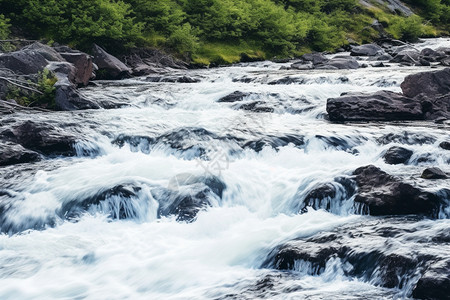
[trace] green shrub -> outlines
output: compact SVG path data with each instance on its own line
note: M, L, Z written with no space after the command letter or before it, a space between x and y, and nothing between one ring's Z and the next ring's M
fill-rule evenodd
M189 23L186 23L176 29L167 40L167 45L178 52L184 55L188 55L189 56L197 50L199 46L198 42L198 38L195 34L194 31Z
M37 79L37 83L35 84L29 80L28 85L39 91L39 93L34 91L28 90L12 84L8 85L7 99L13 99L19 104L25 106L36 106L51 109L55 109L55 89L54 85L57 81L57 79L48 69L44 69L43 71L39 73Z
M10 32L9 30L10 26L9 22L10 20L6 18L5 17L4 15L0 14L0 39L5 39L9 36Z

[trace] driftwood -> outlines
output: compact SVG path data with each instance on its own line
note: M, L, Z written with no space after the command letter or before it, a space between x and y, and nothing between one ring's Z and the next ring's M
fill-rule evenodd
M11 84L21 88L24 89L32 91L39 94L43 95L44 94L40 91L34 88L23 85L19 83L13 81L16 81L24 83L23 81L13 79L1 76L0 75L0 80L3 80ZM26 83L26 84L30 84L28 83Z

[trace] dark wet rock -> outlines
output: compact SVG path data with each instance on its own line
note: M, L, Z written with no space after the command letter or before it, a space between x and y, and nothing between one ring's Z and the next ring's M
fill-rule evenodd
M431 66L431 63L428 61L422 58L419 58L419 64L422 66Z
M432 167L425 169L422 174L421 177L425 179L444 179L448 178L446 174L440 169L436 167Z
M169 146L173 149L181 152L190 157L204 157L207 153L208 149L210 149L212 141L220 139L220 137L213 133L203 128L191 127L185 127L173 130L160 136L155 138L155 145L164 147Z
M124 78L129 77L131 73L131 69L128 67L117 58L108 53L103 49L97 45L94 44L93 51L94 60L92 61L98 66L97 79L120 79Z
M189 174L180 174L170 183L168 188L157 188L152 190L153 197L159 202L158 217L162 217L175 215L178 221L190 222L194 221L199 211L204 210L211 206L217 205L226 187L222 181L216 177L196 176Z
M274 108L267 105L267 103L263 101L255 101L251 102L242 104L237 104L233 106L233 108L241 110L251 111L253 112L260 113L269 112L273 112L274 110Z
M436 138L426 135L422 135L417 133L413 133L405 131L401 132L403 133L391 133L384 135L381 137L377 139L377 142L385 145L391 143L395 143L411 145L417 145L432 144L436 142Z
M426 275L429 271L434 270L435 263L445 257L444 252L430 250L430 244L417 237L417 233L423 229L423 225L413 226L417 220L387 219L342 226L330 232L322 232L308 238L302 238L290 241L273 249L261 267L274 268L280 270L294 270L303 274L314 275L319 275L332 268L339 267L343 275L388 288L397 288L402 289L412 288L420 276L425 279L432 274ZM429 225L424 225L429 231L430 239L441 234L436 228ZM438 268L433 278L448 277L448 273L442 268ZM448 244L439 244L447 250ZM396 244L392 243L392 238L396 238Z
M91 109L99 109L101 106L97 103L88 99L81 94L71 82L67 79L61 78L56 82L54 86L55 90L55 102L57 110L70 111L74 110Z
M439 144L439 147L445 150L450 150L450 142L446 141L442 142Z
M296 77L287 76L285 77L268 82L268 85L276 85L281 84L285 85L294 84L303 84L305 81L305 79Z
M373 94L357 93L347 93L338 98L331 98L327 100L327 111L331 121L378 121L401 120L417 120L423 118L422 106L419 102L404 96L398 93L387 91L380 91Z
M232 93L219 99L217 102L235 102L242 101L243 99L248 97L252 95L252 93L237 91L236 91Z
M407 76L401 85L402 90L404 95L411 98L416 96L422 93L428 97L432 97L440 95L444 95L450 92L450 68L445 68L447 69L437 71L427 72L423 72Z
M450 93L442 96L438 95L429 97L429 96L425 94L420 94L414 98L421 103L424 115L424 119L429 120L434 120L437 122L444 121L450 119Z
M375 56L380 55L384 53L384 50L379 46L375 44L367 44L359 46L353 47L352 46L351 52L351 56Z
M311 207L317 210L319 209L323 209L330 212L339 214L342 203L352 197L355 192L356 186L354 181L347 177L336 177L334 181L316 185L305 194L305 191L299 189L296 194L295 198L298 199L300 205L298 210L301 212L307 212L307 207ZM356 213L358 209L354 207Z
M0 141L0 166L4 166L17 164L24 163L34 162L40 160L41 158L39 154L33 151L26 149L22 146L14 143L8 142L4 142Z
M277 136L269 135L262 138L252 141L247 142L242 146L244 149L247 148L253 149L256 152L260 152L265 147L270 147L274 149L278 149L287 145L292 144L296 146L296 147L300 147L304 145L304 137L299 135L291 135Z
M13 142L19 144L28 149L42 153L46 155L75 155L76 153L74 145L77 140L75 136L49 124L44 124L31 121L27 121L21 124L13 126L10 128L0 132L0 140Z
M401 147L396 146L389 148L385 154L384 153L383 157L386 163L391 164L393 165L406 163L411 157L413 153L414 152L410 150L402 147Z
M73 51L69 52L59 53L66 61L74 65L75 69L76 69L75 76L74 80L72 82L77 85L87 86L89 82L94 76L93 71L94 73L94 66L93 61L91 56L85 53L78 51Z
M354 147L361 143L364 139L365 138L349 139L344 138L346 137L327 136L319 135L315 135L314 138L319 140L323 142L326 146L328 148L337 149L335 150L344 151L350 151Z
M448 299L450 292L450 259L437 261L429 267L423 275L419 280L413 290L412 296L417 299Z
M58 213L61 217L68 219L72 219L80 217L84 213L88 211L94 213L99 212L107 214L113 219L139 219L143 211L142 207L150 200L138 194L142 189L142 185L135 183L124 183L108 188L102 189L92 196L82 200L76 199L64 202ZM132 204L137 204L136 206Z
M358 188L354 201L366 205L369 209L371 215L379 216L380 215L397 215L420 214L436 217L439 206L439 200L437 196L431 193L422 190L409 184L404 182L398 178L390 175L373 165L359 168L354 171L355 178Z
M147 77L144 81L151 82L159 82L178 83L197 83L201 81L199 78L196 78L184 75L179 75L181 76L155 76Z

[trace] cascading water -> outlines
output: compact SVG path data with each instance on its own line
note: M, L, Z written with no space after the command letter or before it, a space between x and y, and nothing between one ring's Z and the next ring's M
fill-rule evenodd
M450 152L437 146L449 137L449 125L425 122L333 124L326 120L326 99L351 91L375 92L382 89L396 91L406 75L422 71L425 67L371 68L354 70L308 71L280 70L281 63L260 62L216 69L175 72L169 76L188 76L199 80L192 83L176 83L144 78L129 79L118 82L101 82L82 91L87 96L129 103L130 107L118 109L30 114L22 113L0 117L0 130L28 121L52 124L79 138L73 157L50 157L32 164L0 168L0 299L7 299L328 299L386 299L411 297L413 288L426 269L425 262L431 259L450 260L448 194L449 180L426 182L417 178L425 167L434 165L449 172ZM440 193L443 204L436 220L416 216L396 217L372 217L364 204L354 202L355 186L351 178L354 169L371 164L431 192ZM381 159L384 152L394 145L407 147L414 152L406 165L388 165ZM416 47L450 46L450 39L433 39ZM236 102L217 102L223 97L241 91L241 99ZM326 197L319 197L314 191L322 187Z

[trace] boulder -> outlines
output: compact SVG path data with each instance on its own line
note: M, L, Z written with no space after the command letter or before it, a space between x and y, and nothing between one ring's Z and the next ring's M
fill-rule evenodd
M403 93L406 97L410 97L412 98L422 93L429 97L433 97L439 95L444 95L450 93L450 67L445 69L431 72L423 72L415 74L408 75L402 83L401 86Z
M157 49L136 48L138 49L133 49L126 55L122 57L122 61L131 67L133 76L140 76L170 71L172 69L186 69L190 66L186 62L179 60L168 54L166 54Z
M48 62L45 57L36 51L30 50L20 50L17 51L0 55L0 68L5 68L10 70L17 74L24 75L36 74L44 69Z
M26 149L22 146L11 142L4 142L0 141L0 166L5 166L23 163L34 162L40 160L40 155L36 152Z
M94 44L93 50L94 62L97 65L99 70L97 74L97 79L122 79L131 76L131 69L122 62L117 58L108 53L103 49L97 45Z
M99 104L83 96L76 88L68 79L63 79L57 81L54 86L55 88L55 100L56 108L59 110L67 111L89 109L98 109L102 107Z
M402 147L401 147L396 146L389 148L385 154L384 153L383 157L386 163L394 165L399 164L406 163L411 157L413 153L414 152L410 150Z
M427 179L444 179L448 178L446 174L440 169L436 167L432 167L424 170L421 176L422 178Z
M48 61L53 61L60 62L64 61L64 58L53 48L49 46L37 42L34 43L21 49L21 51L31 52L35 52L41 55Z
M408 49L410 50L403 50L397 53L390 61L391 63L395 63L408 64L413 65L418 64L420 54L417 50L413 49Z
M352 47L350 55L353 56L375 56L380 55L384 53L384 50L379 46L375 44L367 44L359 46L353 47Z
M419 214L436 217L438 211L440 206L439 198L435 195L403 182L398 178L390 175L373 165L359 168L353 172L358 189L354 201L363 204L369 208L370 215L378 216L383 215L398 215Z
M76 154L74 146L77 140L75 136L60 129L52 125L39 123L31 121L27 121L23 123L4 130L0 134L0 140L7 141L22 145L25 148L47 155L60 155L71 156Z
M417 299L448 299L450 292L450 259L437 259L426 271L423 275L419 280L413 290L412 296Z
M344 57L346 58L340 57L336 57L334 58L329 60L323 64L320 64L316 66L319 69L357 69L361 66L359 64L354 58L350 57Z
M91 56L85 53L77 51L68 52L60 53L63 58L68 62L74 65L76 69L75 77L72 82L78 85L86 86L89 82L90 79L94 77L93 73L94 69L92 58Z
M442 96L434 96L428 97L427 95L423 94L418 95L415 99L421 102L423 109L424 115L424 119L429 120L433 120L436 122L444 121L450 119L450 93Z
M428 48L424 48L420 53L420 57L425 60L431 62L436 62L441 60L447 57L447 55L442 51L436 51L432 49Z
M327 100L327 111L331 121L379 121L402 120L415 120L422 119L422 107L420 103L401 94L388 91L380 91L372 94L358 93L347 93L343 94L338 98L331 98Z
M329 59L324 55L320 53L308 53L301 56L300 59L305 62L310 62L315 65L324 63L328 61Z

